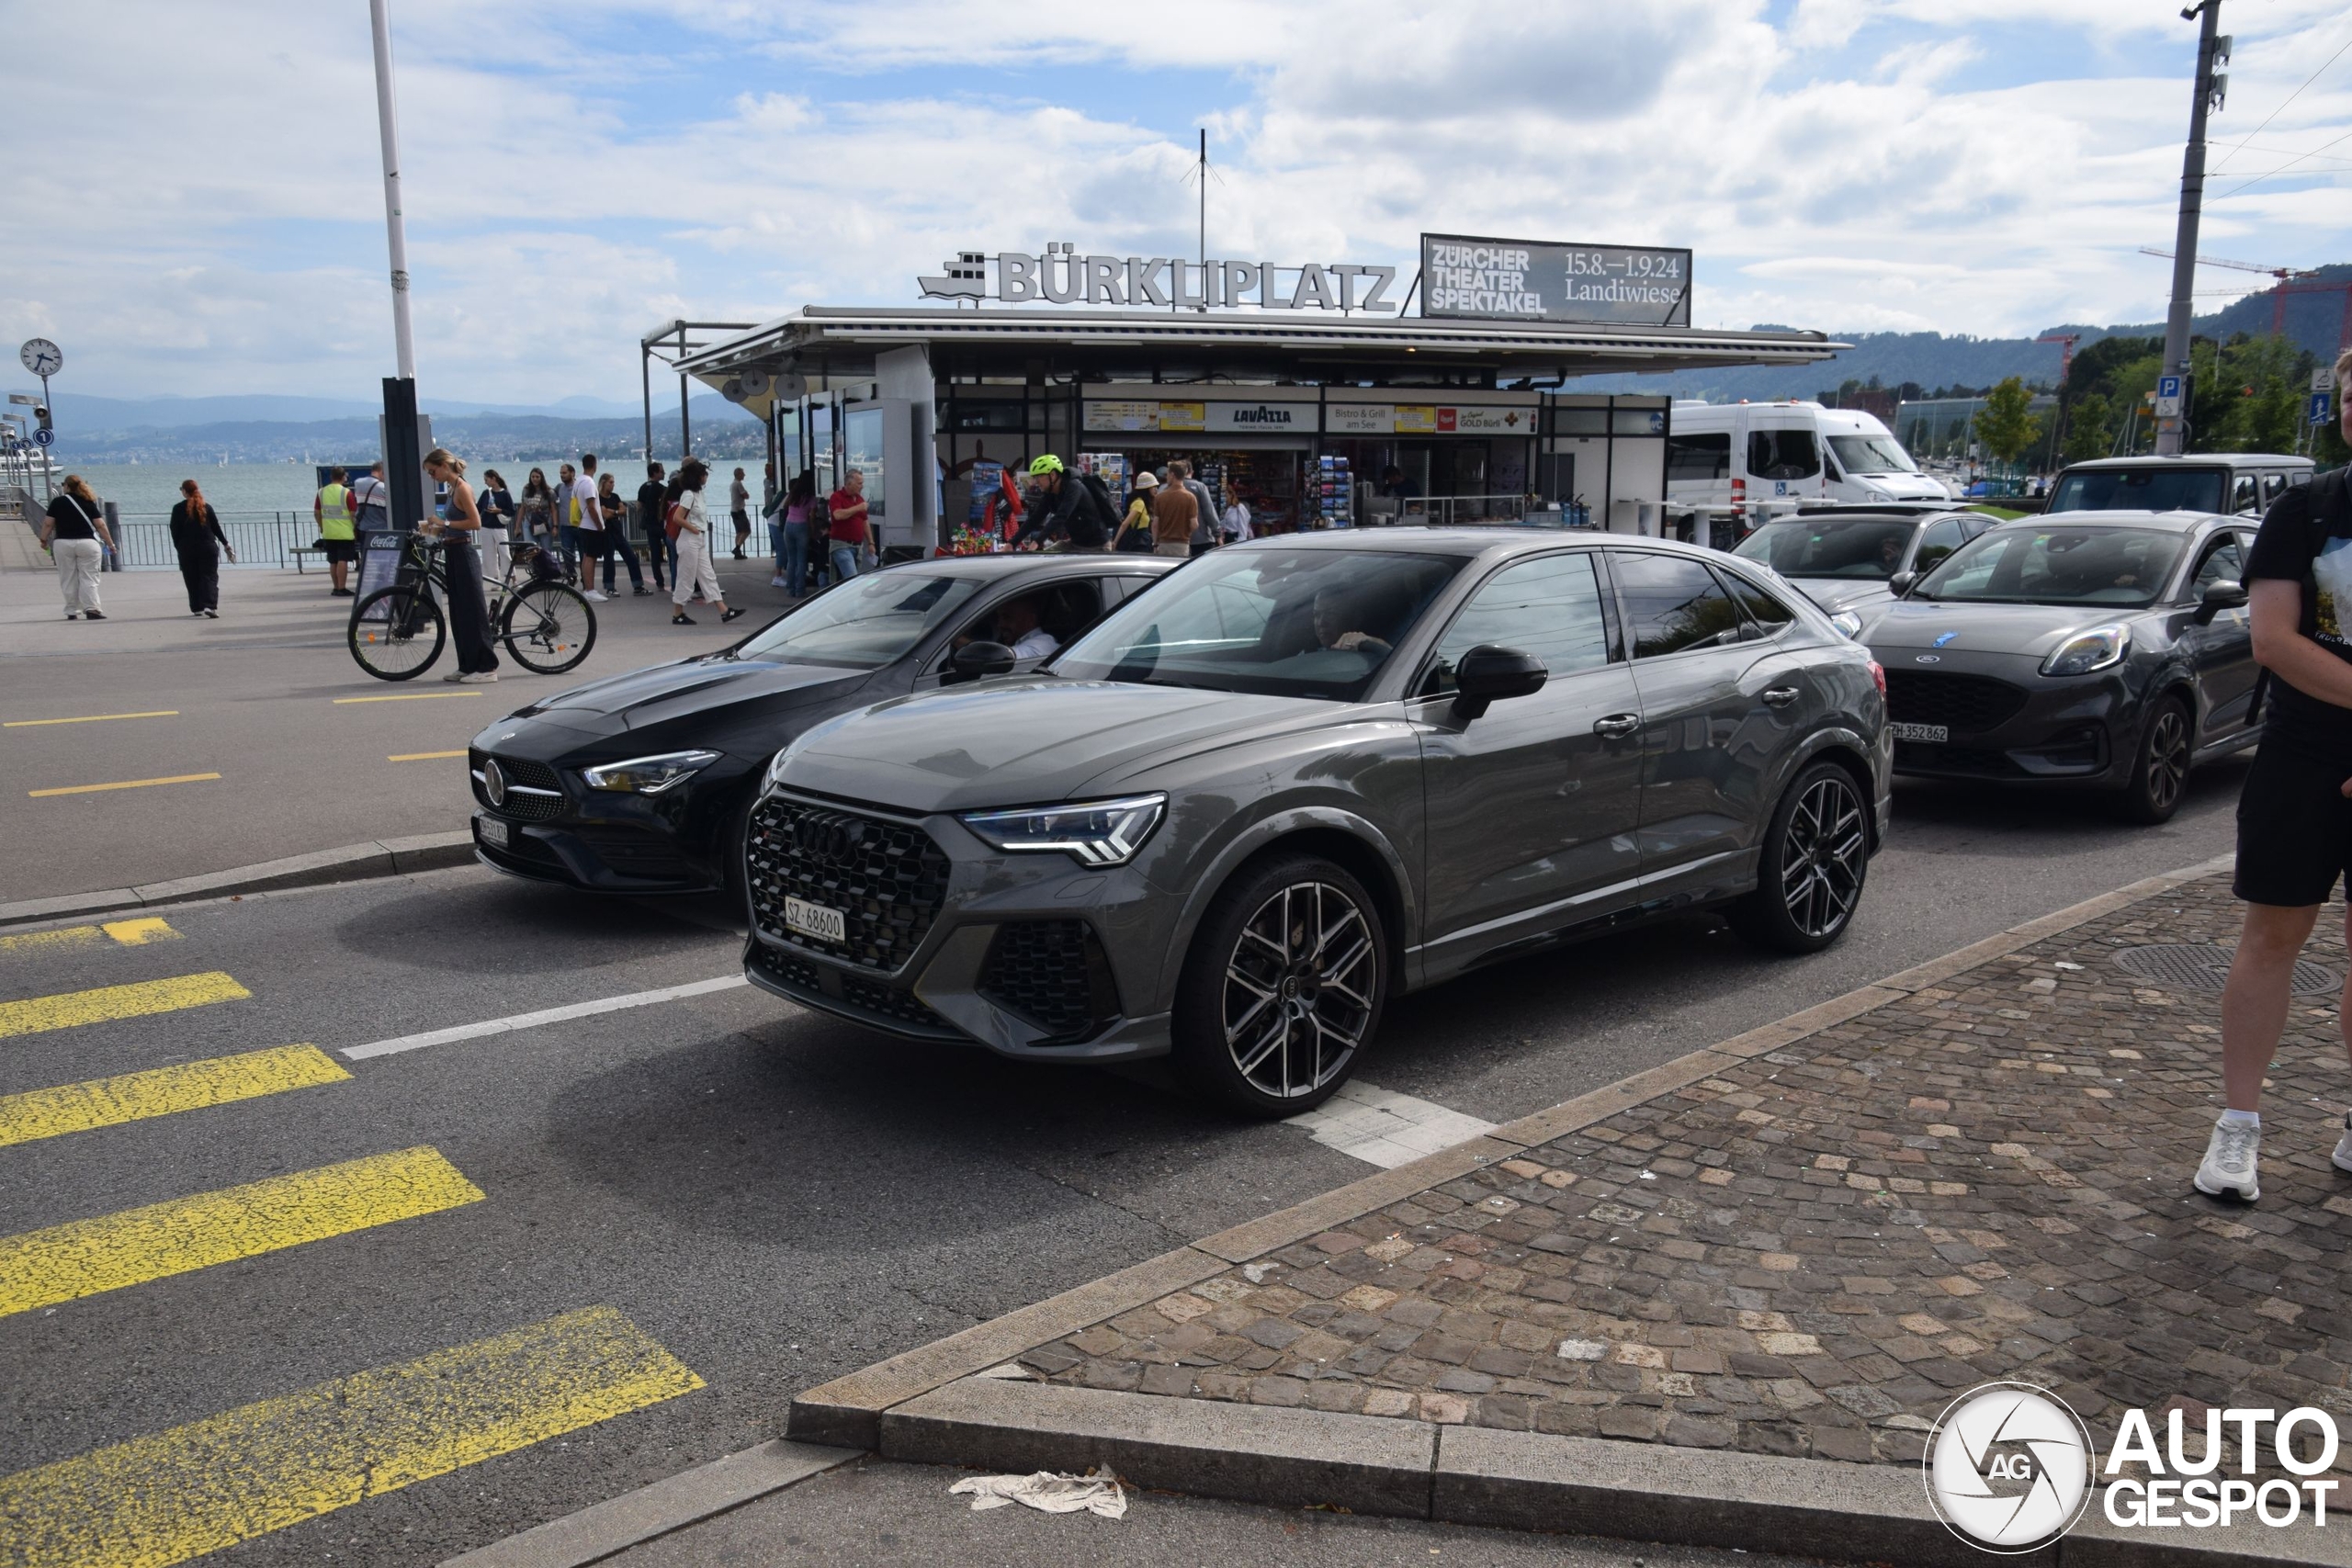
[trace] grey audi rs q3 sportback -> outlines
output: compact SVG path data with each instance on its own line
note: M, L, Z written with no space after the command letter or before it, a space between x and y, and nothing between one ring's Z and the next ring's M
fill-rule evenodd
M1193 1085L1244 1113L1281 1116L1318 1105L1352 1072L1391 995L1657 913L1717 905L1754 941L1791 953L1826 947L1850 924L1887 820L1890 753L1879 673L1869 654L1770 570L1698 548L1639 538L1444 527L1272 537L1216 551L1159 580L1034 673L880 703L812 728L774 759L749 818L747 976L774 993L905 1037L978 1043L1016 1058L1088 1062L1170 1055Z

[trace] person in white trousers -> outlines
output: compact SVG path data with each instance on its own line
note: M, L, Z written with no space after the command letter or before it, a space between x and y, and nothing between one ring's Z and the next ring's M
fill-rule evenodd
M98 581L105 551L114 547L103 515L103 506L80 475L67 475L60 493L51 500L44 517L40 543L51 552L57 570L67 619L106 619L99 604Z
M672 584L674 625L697 625L684 611L692 594L699 589L707 602L719 610L721 623L731 622L745 611L726 606L712 554L708 518L702 494L709 470L699 459L688 458L680 467L670 504L679 523L675 539L677 552Z

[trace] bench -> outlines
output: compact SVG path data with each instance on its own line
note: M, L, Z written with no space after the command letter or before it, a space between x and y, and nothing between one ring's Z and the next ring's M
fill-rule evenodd
M326 552L322 548L314 545L289 547L287 553L293 557L299 576L305 573L305 557L319 557L323 562Z

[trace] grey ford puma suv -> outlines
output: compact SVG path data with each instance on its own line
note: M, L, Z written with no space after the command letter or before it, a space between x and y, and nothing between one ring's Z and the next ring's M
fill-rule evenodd
M1655 914L1718 904L1752 940L1792 953L1826 947L1850 924L1888 815L1889 741L1878 666L1768 568L1658 540L1443 527L1264 538L1200 557L1127 602L1038 672L884 702L814 727L774 759L749 819L747 977L775 993L904 1037L978 1043L1010 1056L1085 1063L1166 1055L1198 1089L1247 1114L1288 1115L1321 1103L1354 1069L1390 995Z

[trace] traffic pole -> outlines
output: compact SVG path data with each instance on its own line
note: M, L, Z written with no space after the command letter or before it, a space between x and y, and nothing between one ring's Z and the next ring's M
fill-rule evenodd
M2229 42L2219 35L2221 0L2203 0L2186 14L2199 17L2200 30L2190 122L2184 160L2174 258L2175 265L2163 355L2165 371L2180 378L2178 411L2158 416L2154 451L2164 456L2184 451L2189 433L2188 414L2193 389L2190 340L2197 249L2205 170L2207 121L2217 90L2214 68L2217 58L2227 59Z
M388 231L388 245L395 338L396 376L384 381L384 450L391 525L398 530L412 530L424 515L424 487L417 440L417 406L410 304L410 276L407 264L388 0L369 0Z

